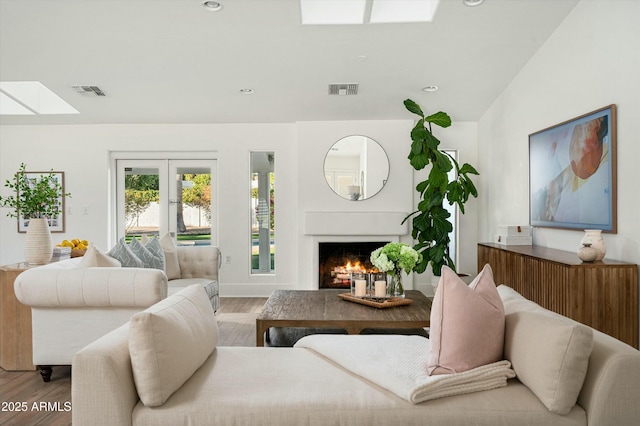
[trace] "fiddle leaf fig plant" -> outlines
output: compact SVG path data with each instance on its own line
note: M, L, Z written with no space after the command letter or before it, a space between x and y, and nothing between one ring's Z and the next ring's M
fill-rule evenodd
M26 166L23 162L18 170L13 177L13 181L6 180L4 186L14 190L16 194L5 197L0 196L0 207L8 207L14 209L6 214L10 217L18 217L20 215L26 218L43 218L52 219L57 218L62 207L58 201L60 197L71 196L69 193L63 193L63 187L56 177L53 171L45 175L41 175L36 179L28 179L25 170Z
M456 204L463 215L465 211L464 206L470 196L477 197L477 190L469 175L480 175L474 167L466 163L460 166L456 160L446 152L439 149L440 142L433 133L432 124L444 128L451 126L451 118L445 112L438 112L426 117L419 105L408 98L404 103L407 110L420 117L410 134L412 140L410 153L408 158L412 167L417 171L431 165L427 179L417 184L416 189L420 194L421 198L416 210L407 216L402 223L412 217L412 236L416 243L413 248L422 255L422 259L415 267L415 272L422 273L430 263L435 276L439 276L444 265L456 271L456 267L450 252L450 233L454 229L450 219L451 215L444 206L445 200L450 205ZM455 179L449 181L449 172L455 168Z

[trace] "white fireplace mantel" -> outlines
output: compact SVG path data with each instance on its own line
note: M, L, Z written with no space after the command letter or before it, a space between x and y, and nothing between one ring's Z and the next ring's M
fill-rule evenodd
M396 236L407 235L409 232L408 221L403 224L402 222L408 213L402 212L304 212L304 235L313 235L317 236L326 235L354 236L375 235L384 236L382 235Z

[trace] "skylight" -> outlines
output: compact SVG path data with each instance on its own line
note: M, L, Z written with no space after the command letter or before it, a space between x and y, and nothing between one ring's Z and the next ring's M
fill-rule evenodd
M370 23L390 23L413 22L431 22L435 14L439 0L374 0L372 5Z
M342 24L383 23L418 22L431 22L435 14L439 0L300 0L301 14L301 22L306 25L331 24L329 25Z
M0 92L0 115L34 115L34 112L28 109L18 102L14 100L3 92Z
M66 114L78 114L79 112L65 101L41 83L37 81L14 81L12 82L0 82L0 115Z
M363 24L366 4L366 0L300 0L302 24L307 24L311 25L320 24Z

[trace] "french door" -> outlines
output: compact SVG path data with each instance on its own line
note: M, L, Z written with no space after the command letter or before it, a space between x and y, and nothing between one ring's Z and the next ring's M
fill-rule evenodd
M217 225L217 199L216 188L217 164L215 159L116 159L116 220L117 238L147 235L163 235L168 232L175 236L179 245L218 245Z

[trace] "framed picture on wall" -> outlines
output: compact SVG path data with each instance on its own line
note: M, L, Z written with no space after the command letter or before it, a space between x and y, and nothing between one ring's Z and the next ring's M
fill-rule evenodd
M530 220L532 226L573 229L597 229L616 234L616 112L615 105L610 105L529 135L529 172Z
M49 224L50 232L55 233L60 233L65 232L65 215L64 196L62 195L58 198L59 214L56 219L50 218L48 222ZM62 188L61 194L65 194L64 185L64 172L59 172L55 171L49 172L32 172L26 171L25 175L31 186L43 175L53 174L55 180L59 182ZM26 233L29 223L29 218L19 213L18 216L18 233Z

